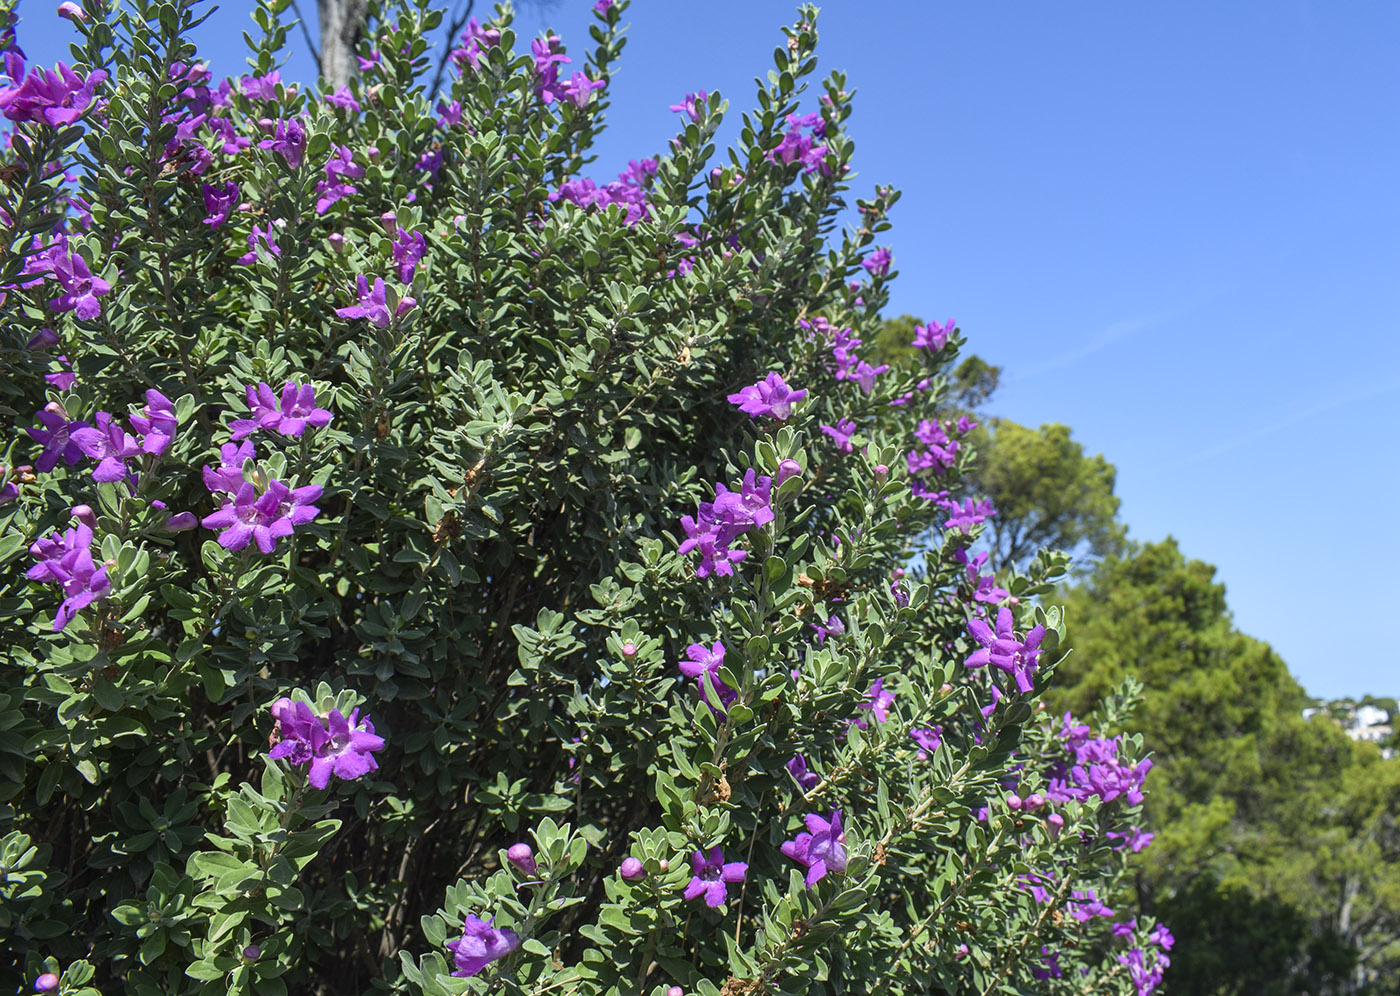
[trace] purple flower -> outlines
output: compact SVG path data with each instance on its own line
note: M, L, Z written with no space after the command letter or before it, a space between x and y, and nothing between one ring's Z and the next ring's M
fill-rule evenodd
M206 464L203 469L203 478L206 486L211 493L225 492L231 494L237 493L245 483L243 468L246 461L254 459L255 454L253 442L245 441L239 445L227 442L220 447L221 465L217 470L212 469Z
M547 105L563 96L558 81L558 64L571 63L572 59L554 50L561 39L552 35L545 38L535 38L531 44L537 78L535 85L535 93Z
M55 616L53 632L61 632L79 611L107 595L111 587L105 564L98 568L91 555L92 529L82 521L77 526L36 541L29 550L39 561L25 573L33 581L59 583L65 597Z
M271 554L280 538L292 535L295 526L310 523L320 512L312 503L322 495L322 488L317 485L310 485L292 490L279 481L273 479L260 497L252 483L244 482L230 500L226 500L220 510L204 518L201 523L211 530L222 530L217 542L227 550L238 551L254 541L262 553Z
M829 821L815 814L808 814L803 817L807 831L799 834L795 840L783 843L781 849L782 853L807 868L805 885L809 890L828 873L843 874L847 867L848 858L845 846L845 835L842 829L842 812L838 809L833 811Z
M245 386L246 399L253 417L246 419L237 419L230 422L231 440L240 440L263 428L274 430L285 436L300 437L308 426L323 427L329 423L332 417L329 411L315 406L315 387L309 383L302 385L288 380L283 387L280 400L280 409L270 386L264 382Z
M386 289L382 278L375 277L372 289L365 276L357 276L357 288L360 304L344 308L336 309L336 315L346 318L364 318L377 327L386 329L391 321ZM395 310L395 316L403 315L412 306L412 298L403 298L398 304Z
M343 86L332 94L324 95L324 100L336 107L358 113L361 108L351 92L348 86Z
M447 946L453 955L456 968L452 975L456 977L470 977L476 975L492 962L508 955L520 945L520 939L513 930L492 928L493 917L483 920L469 913L465 919L463 938L449 942Z
M844 635L845 631L844 625L838 616L831 615L825 623L808 624L816 631L815 641L819 646L823 644L826 638Z
M512 845L507 851L507 860L527 876L534 876L537 872L537 866L532 849L528 843L520 842Z
M1137 924L1135 918L1125 922L1115 922L1112 926L1112 932L1114 936L1120 938L1131 937L1135 931Z
M1086 922L1095 917L1112 918L1115 912L1098 900L1093 889L1084 891L1076 890L1072 893L1072 902L1067 902L1066 907L1071 915L1081 922Z
M880 247L875 250L862 262L862 266L875 277L883 277L888 273L891 262L891 254L888 248Z
M295 170L301 166L306 148L307 138L305 130L301 123L295 119L288 120L278 119L275 126L273 137L259 142L259 148L272 150L281 155L288 167Z
M20 55L12 49L5 57L6 70L16 85L0 88L0 114L12 121L45 123L54 128L71 124L81 117L91 104L96 86L107 79L107 74L99 69L82 78L64 63L59 62L51 72L37 67L24 77L25 63Z
M357 188L350 184L342 181L330 181L324 180L318 182L316 190L317 196L315 208L318 215L323 215L336 203L345 197L357 192Z
M800 788L805 792L809 791L817 785L821 779L815 772L809 772L805 756L799 754L790 759L784 766Z
M990 557L985 551L969 562L965 551L959 549L953 555L954 559L965 567L967 579L972 590L971 599L976 602L995 604L1009 597L1010 592L995 585L995 575L981 575L980 570Z
M225 223L237 206L240 193L238 183L229 180L222 189L206 183L202 185L204 203L209 214L202 222L210 225L213 230Z
M498 45L500 41L500 30L492 28L482 28L475 18L471 18L460 38L463 46L450 51L449 56L459 69L468 66L473 70L477 70L486 48Z
M141 448L143 452L155 455L163 454L168 447L178 427L173 402L156 389L147 389L146 394L147 404L141 414L129 416L128 421L137 434L143 437Z
M1132 948L1125 954L1118 957L1119 962L1128 967L1129 977L1136 989L1136 996L1150 996L1161 983L1165 966L1162 962L1162 956L1158 956L1158 963L1150 968L1146 965L1144 952L1138 948Z
M714 846L707 857L699 849L692 854L693 875L684 892L684 899L692 900L703 895L707 905L715 909L727 902L727 884L745 881L747 865L741 862L725 863L720 846Z
M122 480L127 476L128 470L124 461L140 455L141 448L136 439L128 435L119 423L115 422L108 412L98 412L95 417L96 426L72 430L71 437L86 455L100 462L92 472L93 480L100 482L114 482Z
M950 335L955 327L955 320L951 318L944 325L940 325L936 322L931 322L928 326L916 325L914 330L915 336L911 345L915 348L921 348L933 351L941 350L946 344Z
M375 734L373 725L366 717L361 724L358 709L353 710L348 719L336 708L324 718L317 716L305 702L281 698L271 708L272 716L278 720L280 740L267 754L272 759L286 758L294 765L310 764L308 782L313 788L326 789L332 775L344 780L355 780L378 768L372 753L383 749L385 741Z
M989 500L976 503L970 498L963 504L944 498L934 497L934 500L950 513L943 525L944 530L970 533L973 527L983 522L989 517L996 514Z
M592 80L582 71L575 71L570 79L559 92L560 97L569 101L576 107L583 108L589 103L594 90L605 88L608 83L604 80Z
M1129 847L1133 853L1137 853L1149 846L1155 838L1155 834L1143 830L1135 826L1129 828L1129 832L1125 834L1110 831L1105 835L1108 839L1121 841Z
M874 367L862 360L857 362L853 369L847 373L847 378L857 383L861 388L864 394L869 395L873 389L875 377L887 372L890 368L888 364L883 364L878 367Z
M702 559L696 570L696 577L703 578L713 573L723 576L732 576L733 564L743 561L747 556L747 551L730 549L729 544L735 536L715 523L683 515L680 521L687 538L678 546L678 551L682 556L698 549Z
M965 660L965 667L976 668L991 664L1014 678L1018 691L1025 695L1033 690L1032 676L1037 667L1040 645L1046 630L1039 624L1019 640L1014 633L1014 619L1010 609L1003 607L998 611L995 634L982 619L970 619L967 625L968 632L982 646Z
M807 389L791 390L778 373L768 373L765 379L728 396L729 401L739 407L741 411L753 418L769 415L779 420L785 420L791 415L792 405L807 395Z
M875 680L867 694L869 701L858 704L857 708L871 713L877 722L882 724L888 720L887 710L894 702L896 694L883 690L883 677ZM854 721L854 725L863 730L868 727L868 721L863 717Z
M721 524L740 533L752 528L760 528L774 520L774 514L771 508L771 479L766 476L756 476L756 471L751 467L746 472L738 492L728 490L722 482L716 482L716 496L713 503L702 503L699 508L702 517Z
M53 329L43 328L26 342L26 348L30 350L39 351L48 349L59 344L60 339L57 333Z
M723 662L725 647L720 641L716 641L708 651L703 644L690 644L687 649L688 658L679 662L678 667L683 674L696 679L696 683L702 697L708 703L709 699L707 689L711 689L720 702L722 713L738 696L738 692L723 681L718 673Z
M250 251L239 258L237 262L241 265L250 265L257 262L257 248L260 240L266 252L274 258L280 258L281 251L275 240L273 223L269 222L263 230L254 225L247 238Z
M104 280L93 275L83 257L77 254L60 253L54 258L53 273L65 292L47 304L49 309L55 312L75 311L79 319L94 320L100 314L101 308L98 298L111 292L111 286Z
M424 235L418 231L408 232L400 228L392 244L393 257L398 267L398 275L401 282L406 285L412 282L416 268L426 252L426 240Z
M937 725L930 728L921 728L911 729L909 735L916 743L920 749L917 754L918 760L925 760L930 755L936 752L941 745L941 739L942 727Z
M1062 978L1062 973L1058 963L1059 953L1050 953L1048 947L1041 946L1041 960L1045 967L1032 969L1032 974L1035 979L1044 981L1053 978Z
M275 101L277 98L276 87L281 81L279 72L275 70L262 76L246 76L241 79L241 89L244 95L255 100Z
M821 431L831 437L835 442L839 451L848 454L853 452L853 445L850 440L857 430L855 423L846 419L842 419L834 426L824 425L820 426Z
M781 487L783 483L793 477L801 475L802 471L802 467L796 460L790 459L785 459L780 462L777 474L774 482L774 486Z
M600 15L605 15L613 4L614 0L597 0L593 6L593 10Z
M77 430L90 427L86 421L69 421L58 404L54 403L35 414L43 428L26 428L27 432L33 440L43 445L43 450L35 462L35 470L43 474L52 471L61 457L70 467L80 462L84 454L82 447L71 436Z
M642 861L635 857L630 856L622 860L619 870L621 877L628 881L639 881L648 876Z
M680 103L669 105L668 109L673 112L680 113L687 115L690 121L694 123L700 120L708 98L708 91L702 90L695 93L687 92Z

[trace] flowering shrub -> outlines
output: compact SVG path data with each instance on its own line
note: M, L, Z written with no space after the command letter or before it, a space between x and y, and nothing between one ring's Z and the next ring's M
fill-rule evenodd
M73 9L76 65L30 69L9 30L0 110L13 125L1 188L5 457L0 473L0 593L9 657L0 684L0 892L8 984L64 993L504 993L1151 992L1167 962L1170 933L1126 907L1118 888L1127 851L1141 848L1142 743L1119 730L1132 689L1086 726L1036 716L1063 629L1059 611L1034 602L1067 569L1065 556L1044 551L1026 574L988 575L971 548L993 508L965 490L970 422L944 405L945 374L963 339L951 323L918 331L924 370L905 376L862 358L893 275L886 188L859 202L860 224L828 239L850 194L849 96L838 72L813 92L817 11L803 7L727 156L711 140L731 105L715 91L681 97L678 134L601 186L584 174L620 47L627 0L599 0L591 50L552 35L522 46L505 11L462 34L448 93L424 93L428 33L443 17L423 4L372 5L357 81L331 95L283 82L275 68L290 0L260 2L250 75L215 82L186 36L201 13L192 0L140 1L116 15L90 0Z

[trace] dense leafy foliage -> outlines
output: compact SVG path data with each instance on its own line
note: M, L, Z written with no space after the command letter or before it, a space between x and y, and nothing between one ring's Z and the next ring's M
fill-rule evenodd
M1123 903L1124 854L1141 843L1142 740L1099 734L1122 725L1134 685L1108 696L1086 726L1041 714L1062 615L1034 601L1066 572L1066 557L1045 552L994 578L967 552L992 510L965 485L974 454L948 393L961 335L924 330L917 369L890 371L861 354L893 275L889 250L875 245L897 193L876 188L847 229L850 100L839 72L815 88L816 10L806 6L784 36L734 148L719 156L711 139L730 106L720 94L686 96L666 152L601 185L585 177L628 4L602 0L587 55L545 37L517 56L508 7L462 36L448 93L425 93L426 42L442 15L420 3L372 9L357 82L320 97L276 75L290 0L260 3L249 76L216 85L187 38L201 11L190 0L73 6L76 65L47 77L23 66L12 34L0 107L15 126L1 189L5 452L0 511L0 599L10 660L0 680L5 981L73 993L505 993L1150 992L1167 960L1170 934Z
M1154 789L1147 804L1157 843L1135 860L1141 902L1178 925L1182 943L1167 978L1173 992L1206 995L1248 994L1394 993L1400 982L1400 760L1383 760L1376 745L1350 740L1325 716L1309 722L1302 713L1309 700L1271 647L1236 630L1212 566L1186 558L1169 539L1105 561L1086 584L1066 592L1066 610L1074 624L1052 699L1063 708L1090 709L1130 673L1144 683L1144 699L1132 722L1155 748Z

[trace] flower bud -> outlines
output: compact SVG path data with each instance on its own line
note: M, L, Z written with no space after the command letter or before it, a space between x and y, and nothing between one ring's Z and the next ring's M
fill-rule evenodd
M398 230L397 217L395 212L391 211L386 211L381 215L380 220L387 234L392 238L396 236Z
M345 250L344 241L344 236L340 233L332 233L326 238L332 249L339 254L343 254Z
M537 867L531 847L523 842L512 845L507 851L507 859L524 874L534 876L537 872Z
M668 988L666 996L684 996L684 990L679 986L672 986Z
M73 507L70 511L71 516L77 519L82 523L92 529L96 529L96 519L95 514L91 507L85 504L81 504Z
M953 688L951 684L945 683L940 687L940 694L948 694L952 692Z
M1064 820L1062 816L1056 813L1051 813L1046 820L1049 834L1052 839L1056 839L1063 828Z
M1024 801L1024 809L1028 812L1033 811L1044 805L1045 801L1044 797L1037 792L1027 797Z
M189 511L174 514L168 517L164 525L165 529L172 532L185 531L196 528L200 519L194 513Z
M1022 807L1023 801L1017 794L1013 793L1007 796L1006 800L1008 808L1013 811L1019 811Z
M249 961L255 961L261 956L262 950L258 945L250 944L243 949L242 953L242 957Z
M890 589L892 595L898 608L904 608L908 606L910 601L909 591L900 581L896 581L891 584Z
M889 467L884 464L878 464L873 467L874 474L878 483L882 484L888 479L889 473Z
M787 480L802 473L802 467L797 461L790 459L786 459L781 462L779 466L775 482L775 486L780 487Z
M622 644L621 651L622 656L629 659L635 657L638 651L637 646L630 642Z
M59 336L53 329L44 328L29 339L26 345L29 350L42 350L50 348L59 343Z
M722 186L723 178L723 170L719 167L715 167L710 171L709 178L709 184L712 189L717 189Z
M960 961L968 956L970 950L966 944L962 944L955 950L955 959Z
M899 580L905 577L907 572L902 568L895 568L891 573L892 580Z
M639 881L645 878L647 874L642 862L636 857L629 856L622 861L619 870L622 878L628 881Z
M58 6L57 11L58 15L76 23L87 21L87 16L80 6L70 0L66 0Z
M659 862L659 867L660 871L664 873L669 871L670 865L669 860L665 859L661 859Z
M36 978L34 985L34 989L39 992L49 992L55 990L59 984L59 975L52 973L44 973Z

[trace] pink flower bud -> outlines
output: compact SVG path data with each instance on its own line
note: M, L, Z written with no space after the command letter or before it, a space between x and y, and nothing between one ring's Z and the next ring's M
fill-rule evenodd
M1016 794L1013 793L1008 795L1006 800L1008 808L1013 811L1019 811L1022 807L1023 803L1021 798Z
M262 949L257 945L250 944L243 949L242 956L245 960L253 961L257 960L262 954Z
M1051 813L1046 820L1049 834L1052 839L1056 839L1059 835L1063 828L1064 822L1063 817L1056 813Z
M883 483L888 479L889 473L889 467L884 464L876 464L873 469L877 482Z
M91 529L96 529L96 521L95 514L91 507L85 504L81 504L70 509L70 514Z
M672 986L668 988L666 996L684 996L684 990L679 986Z
M802 467L797 461L790 459L786 459L780 463L775 483L779 488L787 480L802 473Z
M507 859L522 872L527 875L534 876L537 872L537 867L531 847L525 843L521 842L513 845L507 850Z
M639 881L645 878L647 874L642 862L635 857L629 856L622 861L619 870L622 877L628 881Z
M659 862L659 870L664 873L669 871L670 865L669 860L665 859L661 859Z
M622 644L621 651L623 656L630 659L636 655L638 651L637 646L630 642Z
M70 0L67 0L58 6L57 11L58 15L76 23L87 21L87 16L80 6Z
M345 249L344 242L344 236L340 233L331 233L327 238L331 248L339 254L344 254Z
M1024 809L1028 812L1033 811L1044 805L1045 801L1044 797L1037 793L1029 796L1024 800Z
M891 573L892 580L899 580L905 577L907 572L902 568L895 568Z
M945 695L951 693L953 689L951 684L945 683L940 688L940 693Z
M955 950L955 959L960 961L969 955L969 949L966 944L962 944Z
M396 212L391 211L387 211L382 214L380 219L383 226L388 235L392 238L397 234L398 228Z
M196 528L199 521L194 512L183 512L174 514L168 517L164 525L165 529L171 531L185 531Z

